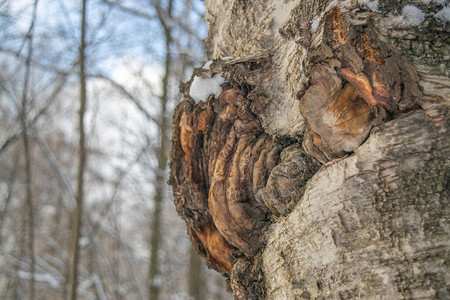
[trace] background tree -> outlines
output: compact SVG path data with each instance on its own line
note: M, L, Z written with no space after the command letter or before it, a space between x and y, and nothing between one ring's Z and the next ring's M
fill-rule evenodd
M79 96L80 100L79 117L79 136L78 163L77 182L76 203L76 207L74 211L72 237L72 254L70 280L70 299L75 300L77 297L78 275L79 251L79 243L81 232L81 223L84 213L83 214L84 191L84 178L86 162L87 158L85 148L85 114L87 98L86 85L85 59L86 43L86 33L87 1L83 0L82 3L80 36L79 59L79 74L80 92Z

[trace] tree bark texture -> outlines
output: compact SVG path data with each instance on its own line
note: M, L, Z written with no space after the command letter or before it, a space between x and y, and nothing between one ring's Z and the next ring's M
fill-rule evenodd
M227 277L236 299L397 298L450 298L449 257L449 205L448 184L450 171L449 124L450 95L448 30L449 22L438 17L443 5L435 2L411 1L406 4L398 1L224 1L206 0L209 34L206 41L208 54L213 61L208 68L196 69L193 75L205 79L220 73L227 80L219 97L212 95L197 103L189 96L192 80L181 87L185 97L175 111L171 159L171 178L178 212L185 219L193 245L209 264Z

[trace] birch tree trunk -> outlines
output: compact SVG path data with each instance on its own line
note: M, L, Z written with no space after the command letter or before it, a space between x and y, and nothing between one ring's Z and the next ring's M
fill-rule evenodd
M227 81L220 96L210 96L199 103L192 100L192 81L183 88L185 99L175 112L171 165L171 178L178 212L186 221L193 244L210 265L227 276L236 299L348 299L361 298L412 299L450 298L449 260L450 240L449 176L450 172L449 105L450 96L448 31L449 27L449 8L434 1L303 1L295 0L275 1L205 0L209 34L206 41L208 56L214 61L208 67L196 71L195 76L205 79L221 73Z

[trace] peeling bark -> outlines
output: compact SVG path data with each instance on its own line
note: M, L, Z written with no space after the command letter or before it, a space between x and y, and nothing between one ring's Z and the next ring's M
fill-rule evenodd
M216 100L213 95L196 103L189 98L190 81L181 88L185 98L176 110L171 158L171 177L177 210L186 221L193 244L210 265L227 276L236 299L386 298L448 298L450 291L448 260L450 227L448 206L450 81L445 69L449 69L447 37L448 25L433 18L440 5L413 1L424 12L424 20L418 25L404 24L400 16L389 14L392 10L402 11L402 2L383 1L374 12L353 1L228 1L206 0L208 28L207 49L213 61L209 70L197 69L194 75L209 78L220 72L226 79L223 92Z

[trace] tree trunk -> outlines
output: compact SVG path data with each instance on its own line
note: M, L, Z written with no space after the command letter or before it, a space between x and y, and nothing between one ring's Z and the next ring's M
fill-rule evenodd
M171 55L171 48L172 38L170 26L166 22L171 18L172 8L172 0L169 0L166 12L161 6L161 2L152 2L158 14L158 18L164 30L166 51L165 65L165 69L162 81L162 86L163 92L160 99L160 105L161 109L159 122L158 122L160 133L160 143L156 152L158 159L158 170L154 185L155 193L153 198L154 210L152 216L152 223L150 243L150 258L148 282L148 300L157 300L159 297L162 281L159 268L158 252L160 248L161 231L160 229L163 195L165 187L165 172L168 158L167 155L168 144L170 141L168 135L169 122L167 115L169 96L169 88L170 70L172 62Z
M28 113L30 109L29 105L30 99L28 99L29 95L29 88L31 77L31 61L33 53L33 39L34 27L36 20L38 0L34 0L32 20L28 33L24 41L28 42L27 56L25 64L25 73L23 86L21 103L22 105L20 114L21 118L22 135L24 151L25 173L25 185L26 189L25 202L24 200L27 213L26 223L23 224L24 228L28 227L28 254L30 258L30 270L31 276L29 286L29 299L35 299L35 280L34 235L34 215L36 212L33 208L32 181L31 158L31 152L28 131L29 131L28 124Z
M407 5L397 1L231 1L205 0L209 30L206 49L213 63L194 72L193 79L182 87L185 98L175 111L171 164L171 177L177 210L186 221L193 245L209 264L228 278L236 299L385 298L450 298L449 260L450 215L448 187L450 168L449 119L450 81L448 77L448 9L436 2L412 1ZM227 79L219 91L208 88L219 76ZM199 89L209 96L198 96Z
M202 263L201 259L194 249L190 247L189 254L189 261L188 284L188 293L191 298L195 300L200 300L205 299L202 290Z
M72 237L72 254L71 263L70 286L70 299L75 300L77 297L78 275L79 253L80 252L79 241L81 233L82 218L83 212L84 190L84 173L86 162L85 139L85 134L84 121L87 97L86 92L85 56L86 40L86 10L87 0L83 0L82 3L80 49L80 57L79 62L80 68L79 72L80 86L80 99L79 122L79 159L78 166L77 183L76 206L74 211Z

